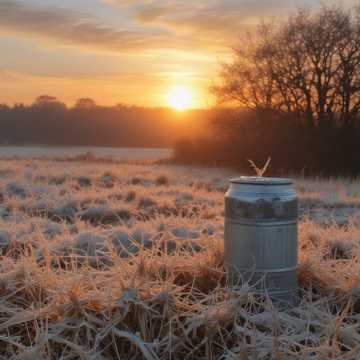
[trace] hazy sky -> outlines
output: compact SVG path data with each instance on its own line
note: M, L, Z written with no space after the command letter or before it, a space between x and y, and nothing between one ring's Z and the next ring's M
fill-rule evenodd
M209 85L215 80L220 61L226 58L232 45L236 44L240 35L252 27L262 18L286 16L298 7L317 6L321 1L314 0L166 0L0 0L0 102L32 102L37 95L46 94L56 96L71 105L79 97L91 97L101 104L127 103L153 106L166 105L166 95L171 87L181 85L190 88L193 94L192 106L201 107L211 105L211 99L207 94ZM352 1L342 1L346 6Z

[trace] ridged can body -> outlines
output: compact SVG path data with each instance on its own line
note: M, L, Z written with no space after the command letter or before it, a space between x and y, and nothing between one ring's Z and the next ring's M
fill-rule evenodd
M297 261L297 225L298 211L297 196L290 179L254 177L242 177L230 180L230 186L225 196L225 208L224 261L229 281L234 284L243 281L249 282L259 292L269 294L272 299L293 303L297 295L298 284L297 279L298 266Z

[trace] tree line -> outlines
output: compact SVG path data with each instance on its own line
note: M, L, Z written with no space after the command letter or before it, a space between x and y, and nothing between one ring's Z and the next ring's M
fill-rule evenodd
M207 110L195 110L179 113L167 108L150 108L134 106L120 105L106 107L97 105L94 100L87 98L78 99L73 107L68 107L56 97L45 95L39 96L31 105L17 104L11 106L4 104L0 105L0 145L26 145L33 144L67 146L98 146L147 147L173 147L177 140L184 137L188 139L200 133L202 128L207 128L202 125L207 117Z
M233 60L224 64L219 75L220 81L211 89L220 103L228 107L228 112L221 111L213 122L213 133L194 142L184 141L178 143L176 154L178 160L245 167L249 158L261 165L271 155L273 172L301 172L307 174L337 175L359 175L360 168L360 8L356 7L346 10L341 7L330 7L324 6L318 10L299 10L285 20L261 23L255 32L249 34L239 42L240 46L233 48Z

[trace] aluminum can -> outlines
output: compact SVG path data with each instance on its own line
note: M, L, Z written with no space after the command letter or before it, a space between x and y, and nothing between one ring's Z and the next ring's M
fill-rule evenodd
M297 231L298 203L297 196L290 179L261 177L241 177L230 180L230 186L225 196L224 260L224 264L227 272L229 282L233 285L244 282L254 287L255 292L262 294L268 294L272 300L283 302L292 303L296 302L298 284L297 275L298 271L297 250Z

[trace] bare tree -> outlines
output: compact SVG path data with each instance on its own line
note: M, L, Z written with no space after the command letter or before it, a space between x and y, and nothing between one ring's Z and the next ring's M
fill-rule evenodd
M43 108L51 109L49 108L56 109L64 110L66 109L66 105L55 97L47 95L42 95L37 97L32 105L35 108Z
M90 98L79 98L76 102L74 107L78 109L92 109L96 107L96 101Z
M335 8L323 7L318 12L312 13L308 11L300 10L285 22L260 24L255 34L250 35L234 51L233 62L223 65L220 77L222 82L213 89L219 100L257 111L270 111L280 114L295 114L300 118L305 119L310 127L321 127L331 123L346 127L353 123L360 112L360 14L358 6L347 12L340 7Z

